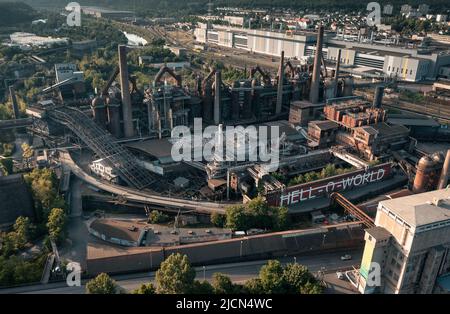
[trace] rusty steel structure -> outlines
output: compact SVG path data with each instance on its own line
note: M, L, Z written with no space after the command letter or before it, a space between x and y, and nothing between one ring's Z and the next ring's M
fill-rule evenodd
M352 215L359 220L360 220L365 227L370 228L375 227L375 225L374 220L370 217L358 207L351 202L341 194L337 192L333 192L330 196L331 204L336 204L341 205L345 212L346 212Z
M121 91L122 107L123 121L123 125L124 137L130 137L134 136L134 131L132 117L132 107L131 96L129 88L129 78L127 60L127 47L124 45L119 45L118 49L119 61L119 68Z
M450 166L450 148L447 152L446 156L442 170L441 175L439 182L438 189L444 189L447 185L448 180L449 176Z

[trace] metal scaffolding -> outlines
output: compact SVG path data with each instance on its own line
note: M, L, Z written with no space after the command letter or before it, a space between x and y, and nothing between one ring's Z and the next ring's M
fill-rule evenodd
M150 185L155 182L150 173L139 167L134 157L126 148L115 142L113 137L106 131L98 126L95 122L81 111L75 108L69 107L60 107L49 111L48 114L51 119L66 126L76 135L92 150L101 158L105 159L106 162L117 171L120 177L128 184L138 189L142 189Z

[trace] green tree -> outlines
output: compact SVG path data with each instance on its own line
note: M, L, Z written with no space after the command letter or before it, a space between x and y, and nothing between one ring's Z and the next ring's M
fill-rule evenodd
M143 284L138 288L133 291L133 294L155 294L156 292L155 288L152 283L147 283L149 284Z
M0 286L8 286L26 283L32 283L37 282L40 280L44 266L46 260L47 254L43 254L31 260L25 260L18 256L0 257Z
M303 294L322 294L324 289L324 287L320 284L316 282L313 282L309 281L301 287L300 288L300 293Z
M60 208L53 208L50 213L50 214L48 218L47 226L49 233L50 239L54 240L55 242L60 243L65 238L66 234L66 225L67 219L66 214L64 210Z
M201 281L195 280L193 283L192 287L189 289L189 293L192 294L212 294L214 293L214 289L211 284L207 281Z
M13 162L11 158L3 158L5 159L0 159L0 170L3 171L4 175L8 175L13 173Z
M284 268L282 276L287 288L287 293L298 293L300 290L307 282L314 281L315 279L312 274L308 271L307 267L303 265L295 263L288 263Z
M164 223L170 220L169 216L157 210L154 210L150 212L149 218L149 222L154 224L163 223Z
M263 286L260 278L253 278L251 279L246 281L243 289L246 294L261 294L265 293L264 288Z
M212 285L214 289L214 293L219 294L231 294L236 292L236 288L229 277L221 273L215 273L214 272Z
M269 260L267 264L261 267L259 275L260 280L265 293L273 294L274 293L284 293L285 291L283 276L283 268L280 262L276 260Z
M29 240L31 235L31 231L32 227L29 219L30 218L21 216L16 219L16 221L14 225L14 230L16 246L19 249L23 249Z
M222 228L226 225L226 216L222 214L220 214L216 212L214 212L213 214L212 212L210 219L212 224L217 227Z
M288 212L288 208L284 207L280 207L276 209L276 213L273 215L274 223L274 229L278 230L282 230L287 228L289 224L290 220Z
M2 241L2 245L0 250L1 254L2 257L7 258L14 254L16 250L16 241L13 233L11 232L3 235L1 239Z
M55 173L51 169L47 168L40 169L36 168L32 171L24 176L25 180L29 185L32 191L34 202L35 200L35 206L38 212L38 219L41 220L46 221L49 213L52 208L61 208L65 207L65 203L63 199L59 195L57 189L58 184Z
M178 254L171 254L161 265L159 269L156 273L157 293L164 294L178 294L189 293L194 283L195 275L195 270L192 268L186 255Z
M31 158L32 158L34 154L34 150L26 143L22 143L21 147L23 152L22 155L22 156L25 161L27 165L28 168L29 166L29 162Z
M226 227L231 229L234 230L248 230L250 226L248 217L245 212L245 207L242 205L233 205L235 206L231 206L226 209Z
M111 278L105 273L101 273L95 278L89 281L86 285L86 292L89 294L115 294L119 291L118 286L115 281Z
M256 228L266 229L270 229L273 227L272 210L268 205L266 201L262 196L258 196L247 203L247 213L251 216L250 223L251 227Z

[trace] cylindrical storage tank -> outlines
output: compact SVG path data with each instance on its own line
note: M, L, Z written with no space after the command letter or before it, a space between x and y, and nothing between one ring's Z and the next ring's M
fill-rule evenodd
M343 95L341 96L345 97L354 95L353 94L353 91L354 81L353 77L346 77L344 80Z
M417 167L416 174L413 185L413 192L416 193L421 193L427 191L428 188L430 184L430 175L433 171L434 167L434 161L428 156L423 156L419 161Z
M120 122L121 118L121 106L119 102L117 101L112 100L108 98L107 105L108 112L109 128L110 133L117 138L121 138L122 137L121 124Z
M108 117L107 109L103 98L98 96L92 100L91 107L93 112L94 120L97 124L103 128L106 128Z

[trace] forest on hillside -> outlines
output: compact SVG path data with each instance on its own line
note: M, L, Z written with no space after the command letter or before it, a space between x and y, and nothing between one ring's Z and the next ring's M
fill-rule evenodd
M9 2L0 2L0 27L11 26L25 22L29 22L30 21L37 16L37 12L28 5L22 2L17 3Z
M187 14L200 13L205 13L207 9L207 4L210 0L78 0L77 2L83 5L99 6L112 8L132 10L136 11L138 15L151 17L160 16L182 16ZM364 9L370 1L338 0L211 0L213 4L214 7L226 6L231 7L256 8L284 8L318 10L322 9L331 10L355 10ZM394 5L397 12L402 4L407 3L415 7L423 3L430 5L432 11L434 10L440 13L450 9L450 1L446 0L377 0L381 5L389 3ZM27 3L35 7L54 8L62 8L69 2L66 0L19 0ZM7 1L13 0L0 0L0 2Z

